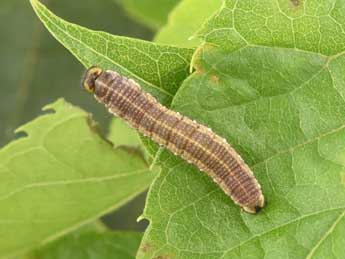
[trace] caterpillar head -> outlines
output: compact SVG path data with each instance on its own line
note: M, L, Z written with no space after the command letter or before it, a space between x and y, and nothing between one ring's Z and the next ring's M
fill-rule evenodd
M95 82L97 78L101 75L103 71L104 70L97 66L92 66L86 71L82 79L82 87L86 90L91 93L94 93L95 91Z

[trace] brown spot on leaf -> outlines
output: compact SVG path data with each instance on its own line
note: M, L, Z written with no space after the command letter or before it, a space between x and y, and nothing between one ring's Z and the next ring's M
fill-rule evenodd
M195 69L195 73L199 74L203 74L205 73L205 69L202 63L203 61L203 57L205 53L206 52L212 50L210 49L214 49L214 46L210 44L203 44L198 47L194 53L191 62L191 68Z
M345 188L345 174L342 174L341 177L341 183Z
M220 79L219 78L217 75L211 75L209 79L210 79L211 82L215 84L219 84Z
M143 243L140 248L140 250L144 253L150 252L152 249L152 245L148 243Z
M165 255L159 255L156 257L153 258L155 259L172 259L172 257Z
M302 0L291 0L289 1L293 4L292 5L296 7L301 5L302 4Z
M205 70L201 63L201 52L199 48L195 51L195 52L192 59L191 64L191 71L189 72L192 72L192 70L195 70L195 73L198 74L204 74L205 72Z
M173 252L169 252L161 254L160 254L153 258L154 259L171 259L176 258L176 254Z

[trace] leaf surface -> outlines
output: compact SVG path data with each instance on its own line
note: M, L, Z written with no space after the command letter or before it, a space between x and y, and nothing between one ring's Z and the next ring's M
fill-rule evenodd
M54 113L44 115L21 127L18 131L24 131L28 136L19 139L9 144L0 150L0 236L5 238L1 238L0 245L0 258L6 258L14 253L23 252L57 237L118 207L146 189L157 172L157 168L150 170L145 160L136 152L121 148L116 149L99 135L95 124L84 111L67 103L61 99L45 108L45 110L53 110Z
M104 32L90 30L63 20L52 13L42 4L36 0L31 0L31 3L37 15L54 37L59 41L85 66L97 65L105 69L111 69L116 71L137 81L144 89L152 94L164 104L169 105L173 96L183 80L188 76L188 71L191 57L193 50L186 48L181 48L166 46L140 40L117 36L112 35Z
M231 143L253 170L261 185L267 202L266 206L258 215L250 215L242 211L204 174L166 151L162 153L159 160L163 171L151 187L144 216L150 220L150 227L145 233L137 258L342 258L345 252L345 173L345 79L344 74L345 58L344 54L345 20L342 15L344 4L339 1L227 1L221 10L198 33L205 41L197 51L193 60L196 72L185 81L174 98L172 108L208 126Z
M130 232L112 232L108 231L103 233L98 233L94 231L90 231L86 232L69 234L54 242L46 245L36 252L32 258L39 259L114 259L133 259L139 246L142 235L142 233Z
M181 83L189 74L190 61L193 53L193 49L173 47L135 39L112 35L104 32L90 30L74 24L67 22L55 15L37 0L31 0L31 3L36 13L42 22L56 39L60 42L85 66L98 65L105 69L111 69L135 80L147 91L157 98L161 102L167 106L170 106L171 100ZM154 155L157 150L157 146L146 138L142 138L150 154Z
M196 47L203 41L197 37L193 37L194 33L199 30L202 25L212 16L212 14L219 10L223 1L221 0L206 0L202 1L194 0L182 0L172 11L169 16L168 23L159 30L155 36L154 42L161 43L183 47Z
M50 35L35 15L29 1L4 0L0 2L0 31L3 36L0 42L0 72L1 84L0 93L1 97L0 108L0 147L14 138L14 130L24 123L29 121L38 116L41 111L41 107L63 96L71 102L91 112L106 130L107 126L107 117L103 107L90 100L90 96L80 90L80 79L83 69L79 62L54 39ZM151 32L130 20L118 4L107 0L84 0L80 9L80 1L61 0L55 1L44 1L51 8L62 17L89 28L106 30L113 34L126 35L138 38L151 38Z
M137 21L142 23L151 28L155 30L159 28L164 25L167 21L168 16L171 11L181 0L166 0L162 1L152 0L142 0L138 1L134 0L119 0L122 4L125 9L128 13L131 16Z
M149 154L143 142L143 140L138 132L134 129L129 126L123 119L116 117L111 121L109 129L108 139L113 143L115 147L120 147L122 146L136 149L143 154L144 158L148 161L149 161Z

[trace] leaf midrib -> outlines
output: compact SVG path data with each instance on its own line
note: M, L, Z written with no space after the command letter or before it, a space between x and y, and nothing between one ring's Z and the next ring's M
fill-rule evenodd
M12 197L12 196L22 192L23 191L28 189L41 187L62 185L71 184L77 184L91 182L98 182L107 181L119 178L128 177L141 174L151 170L148 168L143 168L143 169L131 171L122 172L111 175L100 177L91 177L80 179L67 180L55 181L39 182L28 184L16 189L9 193L0 197L0 201L3 201ZM82 115L77 114L60 120L49 127L40 141L36 145L38 146L31 147L21 152L17 152L13 155L7 159L6 163L0 163L1 166L5 168L10 172L15 175L15 172L7 165L12 159L16 157L21 156L34 150L42 150L53 157L57 162L65 166L73 171L77 171L81 172L70 165L64 161L56 157L57 156L53 153L44 145L47 132L51 131L62 124L75 120L85 119L86 117ZM55 115L58 116L58 114Z
M106 176L100 177L91 177L80 179L67 180L53 181L39 182L28 184L16 189L9 193L0 197L0 202L2 202L9 198L26 190L31 189L42 188L52 186L58 186L63 185L61 186L69 185L87 183L97 183L105 181L110 181L116 179L128 177L131 177L135 175L140 175L149 171L148 167L147 169L144 169L126 172L117 173L113 175ZM11 169L7 167L7 168L10 172L14 173Z
M219 252L223 253L222 258L228 253L237 248L253 240L271 232L281 228L309 217L315 216L324 213L340 210L343 211L337 219L316 244L310 251L310 257L308 254L307 258L311 258L312 255L322 243L332 232L337 225L345 216L345 207L339 207L319 211L304 215L284 223L276 226L266 231L259 234L253 236L237 245L226 250L211 250L216 253ZM307 140L306 141L293 146L278 152L258 162L251 166L252 168L259 166L259 165L268 161L277 156L294 150L319 140L327 136L337 132L345 128L345 122L338 127L331 129L325 132ZM294 50L310 54L316 54L321 56L327 59L326 63L307 80L299 86L291 91L287 93L280 94L279 96L289 94L303 87L303 86L322 72L325 71L331 61L345 53L345 51L340 52L333 55L328 56L318 53L301 49L291 48L284 48L282 49ZM175 213L184 209L192 205L208 196L217 190L213 190L208 193L202 197L200 197L196 200L176 210L172 213L170 213L168 223L171 219ZM250 44L240 49L242 49L250 46L255 47L276 48L280 48L282 47L255 45ZM173 105L175 99L179 92L173 97L172 104ZM160 154L158 151L155 155ZM165 148L160 148L161 151ZM256 99L252 101L258 101Z

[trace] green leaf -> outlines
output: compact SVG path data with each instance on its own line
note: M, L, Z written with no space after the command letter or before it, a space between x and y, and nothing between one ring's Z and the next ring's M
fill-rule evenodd
M231 143L251 167L262 186L267 203L266 207L256 215L246 214L203 173L167 152L162 153L159 160L163 171L151 187L144 215L150 222L150 227L146 232L137 258L153 258L158 257L183 258L343 258L345 251L345 158L345 78L344 74L345 22L342 12L345 6L342 2L324 1L227 1L223 8L208 23L199 34L204 37L205 42L197 51L193 60L196 71L180 88L174 99L172 108L208 126Z
M18 129L29 135L13 142L3 148L0 153L0 236L5 238L0 239L0 257L7 257L15 253L20 253L60 236L81 225L97 218L105 213L118 207L146 189L157 172L157 167L151 171L142 156L138 156L136 152L131 152L126 149L119 148L115 149L98 134L95 124L84 111L60 100L44 108L44 110L53 110L54 113L44 115Z
M64 96L71 102L80 106L91 112L101 124L103 129L107 129L107 118L104 114L104 108L97 103L90 100L90 96L80 90L80 77L83 69L73 56L60 45L46 30L37 18L33 11L29 1L0 0L0 30L2 37L0 43L0 71L1 85L0 92L1 96L0 109L0 147L14 139L14 130L22 124L31 120L39 115L42 106ZM107 0L84 0L81 7L80 1L61 0L57 1L44 1L61 16L90 28L106 30L112 33L142 38L152 38L151 33L146 29L130 20L119 5Z
M120 118L115 117L110 124L108 138L113 143L115 147L118 146L127 146L135 148L138 148L142 146L142 143L137 131L129 126L125 121Z
M134 79L147 91L152 94L165 105L169 106L172 98L183 80L189 75L189 67L193 49L172 47L124 37L111 35L105 32L93 31L68 22L56 16L37 0L31 0L32 5L39 18L56 39L62 43L77 59L87 67L96 64L106 69L113 69L124 75ZM146 139L143 140L151 156L155 154L158 147Z
M206 0L202 1L196 0L182 0L173 10L169 16L169 19L167 24L159 30L155 37L154 41L160 43L179 46L182 47L195 47L202 43L200 39L196 37L192 37L196 31L198 31L205 21L212 16L212 14L219 10L224 0Z
M188 76L189 65L192 54L191 49L166 46L140 40L111 35L107 33L98 31L93 31L65 21L55 15L37 0L31 0L31 3L37 15L54 37L59 41L86 67L96 64L105 69L111 69L136 80L144 89L152 94L164 104L169 105L172 97L175 93L183 80Z
M122 4L125 9L128 13L130 15L136 20L155 30L159 28L164 25L167 21L168 16L171 11L181 0L167 0L163 1L149 0L139 0L141 1L133 0L119 0Z
M65 236L58 240L43 247L33 254L32 258L39 259L113 259L130 259L134 258L142 236L142 233L128 232L109 232L99 233L92 231L88 231L90 232L75 233Z
M116 117L111 121L109 130L108 139L113 143L115 147L119 147L121 146L128 147L136 149L140 152L142 153L145 158L146 161L149 161L149 154L150 154L144 145L142 140L143 140L137 131L129 126L125 121L120 118Z

